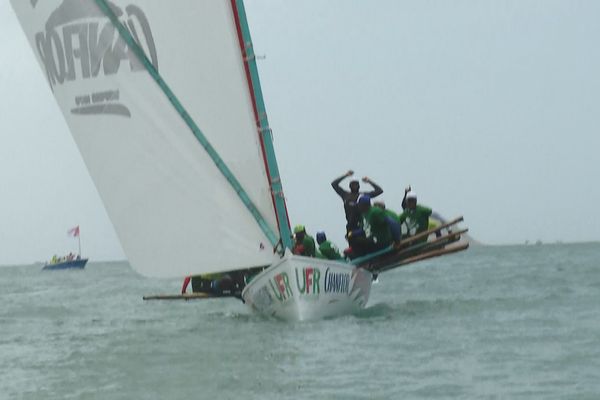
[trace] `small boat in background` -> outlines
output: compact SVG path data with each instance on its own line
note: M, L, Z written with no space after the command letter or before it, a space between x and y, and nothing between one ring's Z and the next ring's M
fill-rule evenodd
M42 269L45 270L73 269L83 269L85 266L88 260L87 258L82 258L78 256L71 260L63 258L59 259L59 261L55 262L51 262L44 265Z
M78 246L79 252L76 254L70 253L63 257L53 256L50 262L44 264L42 270L50 270L73 269L83 269L88 261L88 258L81 258L81 248L80 229L78 225L68 231L67 234L70 236L78 238Z

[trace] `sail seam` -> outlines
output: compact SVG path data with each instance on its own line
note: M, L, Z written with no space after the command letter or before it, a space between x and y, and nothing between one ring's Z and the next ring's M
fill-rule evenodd
M102 12L106 15L130 48L142 63L150 75L158 85L163 92L202 146L206 151L222 174L227 180L243 203L250 212L273 247L280 240L260 212L254 204L240 183L213 146L212 146L183 105L175 95L127 29L123 26L105 0L94 0Z

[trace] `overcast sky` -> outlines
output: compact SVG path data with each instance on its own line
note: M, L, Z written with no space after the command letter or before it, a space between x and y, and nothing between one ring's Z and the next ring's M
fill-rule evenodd
M308 0L298 1L246 0L246 7L257 54L266 56L258 65L292 223L303 223L311 233L323 229L342 247L344 219L341 201L329 186L332 179L351 168L360 176L368 175L385 189L382 198L390 208L399 210L404 186L411 184L423 202L447 217L464 215L473 236L488 244L522 243L526 241L600 241L600 160L600 1L492 1ZM69 227L81 225L83 252L94 260L124 259L121 247L66 125L7 0L0 3L0 264L29 263L76 249L76 241L65 236Z

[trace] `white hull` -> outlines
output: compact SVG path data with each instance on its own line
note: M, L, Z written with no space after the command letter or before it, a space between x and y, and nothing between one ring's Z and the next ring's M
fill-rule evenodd
M242 294L244 301L254 310L264 315L291 321L301 321L335 317L353 313L365 307L369 297L372 281L372 274L368 271L341 262L291 255L287 255L258 275L247 285Z

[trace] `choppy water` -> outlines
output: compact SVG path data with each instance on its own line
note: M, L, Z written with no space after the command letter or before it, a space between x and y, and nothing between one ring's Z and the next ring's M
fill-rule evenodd
M330 320L294 324L264 319L249 312L242 303L232 300L207 300L191 302L142 302L141 295L179 291L180 280L154 280L139 276L125 263L92 263L83 271L41 271L39 266L0 268L0 399L356 399L445 398L534 399L600 399L600 244L475 248L458 255L422 263L382 275L373 289L368 308L362 314Z

